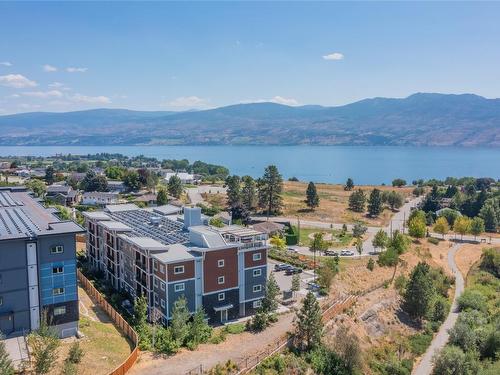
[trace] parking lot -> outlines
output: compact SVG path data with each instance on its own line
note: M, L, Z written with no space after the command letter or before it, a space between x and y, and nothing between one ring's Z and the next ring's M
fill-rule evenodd
M275 278L281 291L288 291L291 289L292 279L293 275L286 275L285 271L281 271L275 272L274 268L276 264L281 264L281 263L268 258L268 277L272 273L274 273ZM307 285L307 282L313 280L313 272L309 270L306 270L299 274L301 279L301 289L305 289Z

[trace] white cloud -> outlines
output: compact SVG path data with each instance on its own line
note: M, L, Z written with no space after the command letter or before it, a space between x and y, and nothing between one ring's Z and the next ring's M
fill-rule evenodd
M7 61L2 61L4 62L0 62L0 65L8 67L11 67L12 65L13 64Z
M326 55L324 55L323 58L325 60L340 60L344 59L344 55L343 54L338 52L336 52Z
M18 98L21 96L18 94L13 94L11 95L10 95L6 98Z
M53 82L49 84L48 83L48 87L54 89L59 89L64 91L68 91L72 90L63 83L59 82Z
M70 98L73 101L78 103L95 104L110 104L111 102L110 98L109 98L105 96L88 96L80 94L77 93Z
M31 109L36 109L41 108L41 105L36 104L32 104L22 103L17 106L20 108L28 110Z
M31 97L42 98L59 98L63 96L62 92L58 90L50 90L48 91L42 91L26 92L22 93L22 95Z
M66 71L70 73L82 73L87 71L89 69L85 67L68 67L67 69L66 67Z
M43 70L46 72L56 72L58 70L57 67L47 64L43 65Z
M205 99L200 98L196 96L189 96L187 97L179 97L168 103L169 106L180 108L181 107L191 107L189 108L198 107L205 107L207 104L207 100Z
M24 76L20 74L10 74L8 75L0 76L0 85L8 87L17 88L22 88L33 87L37 86L37 82L30 80Z

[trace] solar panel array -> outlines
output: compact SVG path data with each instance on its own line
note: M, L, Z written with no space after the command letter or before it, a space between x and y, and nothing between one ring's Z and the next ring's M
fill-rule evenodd
M9 192L5 191L0 191L0 208L5 207L13 207L22 206L22 203L20 202L15 201L12 197Z
M22 208L17 207L5 208L0 207L0 239L2 236L19 235L25 235L29 237L33 236L38 232L40 232L40 228L32 221Z
M149 237L167 245L179 243L185 243L189 241L189 234L184 229L182 223L171 220L165 217L161 217L158 224L158 215L144 210L133 210L129 211L124 211L109 213L112 218L125 224L134 229L134 232L130 235Z

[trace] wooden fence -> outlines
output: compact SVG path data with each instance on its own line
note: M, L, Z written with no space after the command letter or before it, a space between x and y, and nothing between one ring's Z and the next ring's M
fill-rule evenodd
M123 333L130 339L133 344L134 348L125 361L112 371L108 375L124 375L130 370L137 360L139 354L138 341L138 336L136 332L118 312L108 303L104 297L83 274L77 269L77 276L81 286L87 293L109 316L113 321L116 326L120 328Z

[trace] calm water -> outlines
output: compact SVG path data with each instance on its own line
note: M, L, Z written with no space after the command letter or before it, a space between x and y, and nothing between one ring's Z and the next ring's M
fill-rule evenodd
M320 182L343 182L351 176L357 184L369 184L390 183L393 178L400 177L410 182L415 179L444 178L448 176L467 176L500 178L500 148L455 148L445 147L441 148L391 147L323 146L119 146L115 147L95 146L68 146L22 147L0 147L0 155L22 155L49 156L58 153L83 154L105 152L122 154L132 156L141 154L162 159L187 159L191 161L200 160L207 162L224 165L230 169L231 173L242 175L260 176L267 165L275 163L285 178L295 176L302 180Z

